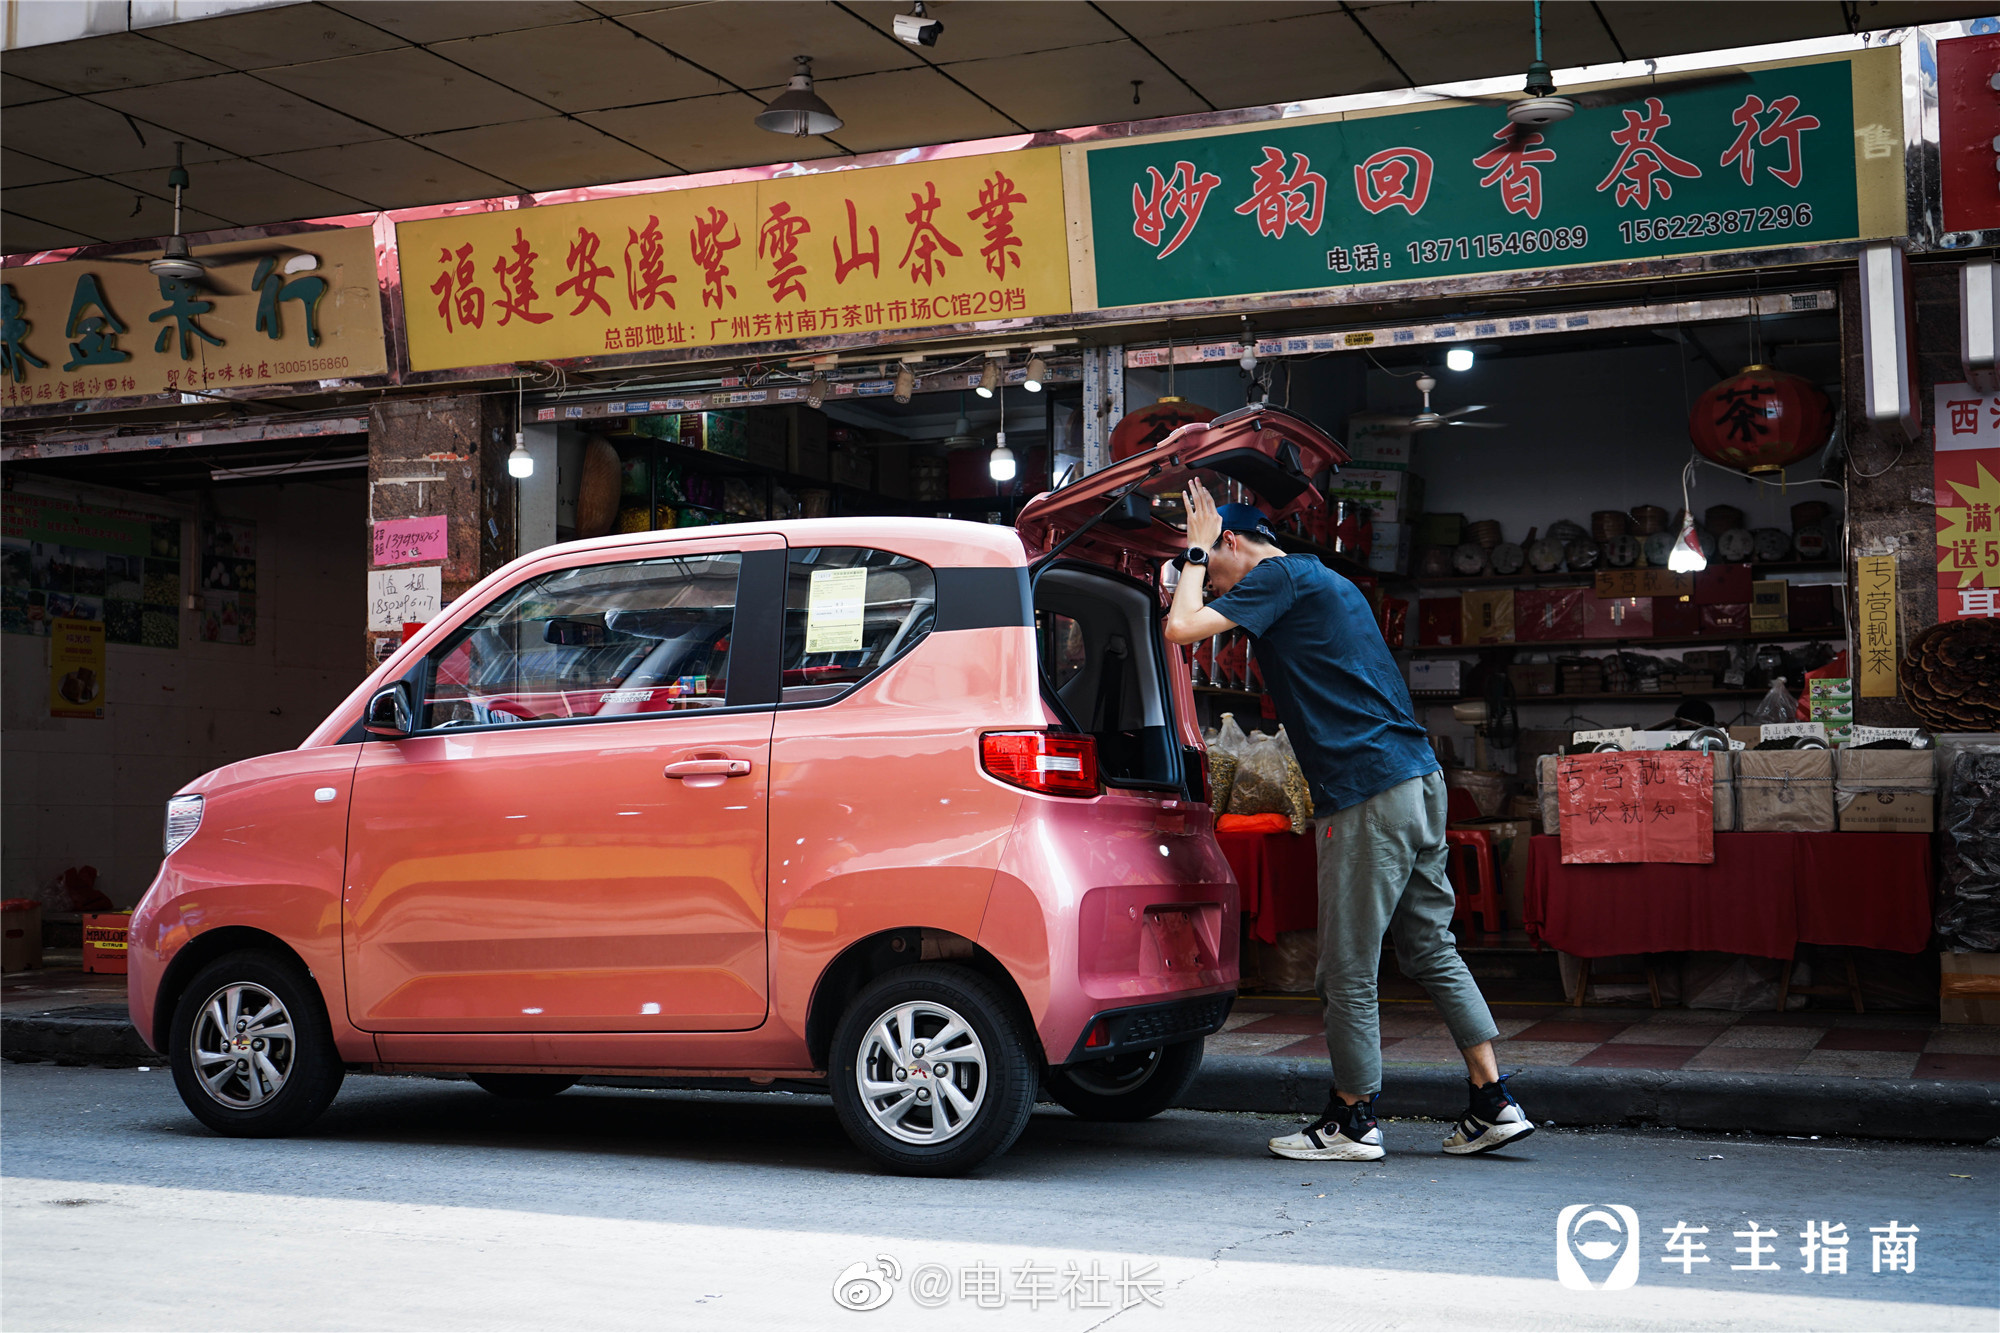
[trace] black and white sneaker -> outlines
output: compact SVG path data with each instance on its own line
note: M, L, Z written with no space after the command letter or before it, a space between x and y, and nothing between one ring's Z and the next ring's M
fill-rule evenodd
M1380 1131L1372 1111L1375 1095L1353 1105L1344 1104L1336 1094L1330 1094L1327 1109L1319 1118L1297 1133L1269 1139L1269 1148L1276 1156L1299 1160L1370 1161L1385 1157Z
M1457 1124L1452 1135L1442 1145L1446 1154L1467 1155L1488 1152L1530 1135L1536 1127L1505 1086L1506 1074L1495 1082L1472 1089L1470 1106Z

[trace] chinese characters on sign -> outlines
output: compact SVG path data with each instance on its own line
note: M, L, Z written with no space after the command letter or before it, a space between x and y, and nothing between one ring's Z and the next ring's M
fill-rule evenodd
M1860 696L1866 698L1894 698L1897 694L1896 557L1892 555L1858 556L1856 584L1858 615Z
M1563 863L1674 862L1707 864L1713 861L1713 759L1699 751L1629 751L1564 756L1556 766Z
M164 393L201 392L385 374L388 369L372 230L356 227L289 236L277 255L272 241L242 241L199 247L200 257L220 262L199 279L157 278L140 265L83 260L9 267L0 288L0 405L26 407ZM481 313L460 305L457 314L476 321Z
M1096 303L1113 306L1675 255L1900 234L1906 223L1885 191L1902 187L1900 144L1885 152L1854 126L1899 120L1894 53L1865 52L1806 64L1750 69L1740 81L1659 93L1609 107L1585 107L1555 130L1510 125L1496 107L1468 106L1334 117L1238 132L1085 146Z
M1964 383L1936 385L1934 392L1935 478L1938 608L1940 621L2000 616L2000 530L1996 530L1995 513L2000 510L2000 395L1982 395Z
M462 215L400 225L405 291L432 293L408 308L411 365L421 371L524 360L555 359L1059 314L1071 309L1059 149L813 174L580 203Z

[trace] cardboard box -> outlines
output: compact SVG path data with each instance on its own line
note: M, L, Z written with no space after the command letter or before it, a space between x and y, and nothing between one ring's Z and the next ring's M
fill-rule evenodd
M1835 798L1839 828L1844 831L1930 832L1934 831L1936 771L1934 750L1841 750L1836 751L1836 777Z
M23 898L0 901L0 971L11 973L40 967L42 946L42 904L36 900Z
M1696 573L1692 601L1698 605L1747 603L1751 600L1752 588L1751 567L1744 564L1711 564Z
M1420 598L1418 606L1418 646L1454 646L1463 642L1463 609L1460 597Z
M1557 670L1554 664L1517 664L1507 667L1508 677L1517 696L1554 695L1557 691Z
M1737 772L1738 827L1745 831L1834 831L1836 824L1833 791L1833 751L1824 749L1745 751L1735 753Z
M1714 771L1712 806L1712 828L1716 831L1731 831L1738 825L1738 791L1735 780L1735 760L1738 756L1728 753L1711 754ZM1536 767L1538 795L1545 832L1554 833L1560 830L1556 786L1556 761L1562 756L1553 754L1539 756Z
M1578 640L1584 637L1584 606L1595 599L1592 588L1578 587L1517 590L1515 594L1515 629L1517 642L1544 642Z
M1429 547L1455 547L1463 541L1465 515L1458 513L1443 513L1425 512L1418 521L1418 544Z
M1399 427L1406 425L1408 416L1391 413L1370 413L1350 415L1346 443L1351 462L1349 466L1391 470L1408 470L1412 465L1417 436L1406 429L1387 429L1390 422Z
M1349 500L1369 507L1376 523L1410 523L1421 512L1424 484L1422 477L1406 470L1391 468L1347 466L1331 478L1325 494L1328 500Z
M1515 642L1515 595L1512 589L1483 589L1461 594L1464 642L1470 644Z
M1525 889L1533 824L1530 819L1515 817L1482 817L1450 824L1450 830L1488 832L1493 836L1495 868L1503 904L1504 928L1520 930L1525 918Z
M1437 659L1413 658L1409 667L1409 684L1413 694L1449 695L1456 696L1461 692L1463 663L1456 659Z
M829 459L830 478L834 483L861 489L871 489L873 485L874 461L873 450L867 446L847 445L832 450Z
M1658 637L1694 637L1700 633L1700 606L1688 597L1654 596L1652 600L1654 633Z
M1408 572L1412 552L1414 529L1410 523L1393 523L1377 521L1373 525L1372 547L1362 562L1366 568L1380 573L1399 574Z
M127 938L131 912L111 912L107 913L85 913L82 917L82 968L86 973L123 974L127 972Z
M1959 1024L2000 1025L2000 954L1986 954L1943 952L1940 956L1940 1015L1942 1023Z
M1584 604L1584 638L1591 639L1647 638L1654 635L1652 597L1625 597L1621 598L1593 598Z
M1706 604L1700 607L1701 623L1699 633L1704 636L1715 635L1739 635L1750 631L1750 608L1748 603Z
M1783 633L1789 631L1788 581L1780 580L1760 580L1753 583L1750 607L1750 628L1753 633Z
M1741 741L1747 749L1756 746L1762 739L1760 725L1737 725L1727 727L1726 730L1732 741Z

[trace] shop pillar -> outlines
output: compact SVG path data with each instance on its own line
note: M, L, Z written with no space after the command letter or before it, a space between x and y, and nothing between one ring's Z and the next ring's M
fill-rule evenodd
M505 461L511 449L511 404L491 396L466 394L379 402L370 412L369 513L370 624L365 647L370 670L392 651L402 636L395 609L378 604L383 592L378 574L395 574L399 589L435 581L441 607L512 557L516 548L517 498ZM378 526L392 520L440 519L442 551L434 539L421 545L426 554L412 561L392 543L379 552L374 538ZM418 619L429 619L430 612L418 610Z
M1908 273L1914 300L1917 361L1916 401L1923 418L1918 440L1905 440L1896 423L1870 423L1865 410L1859 272L1851 269L1842 281L1845 431L1849 446L1846 477L1850 550L1847 571L1849 624L1860 624L1853 583L1856 555L1892 555L1897 559L1897 644L1899 657L1913 637L1938 622L1933 458L1935 385L1964 379L1959 350L1959 263L1915 263ZM1875 726L1922 726L1901 697L1856 699L1855 722Z

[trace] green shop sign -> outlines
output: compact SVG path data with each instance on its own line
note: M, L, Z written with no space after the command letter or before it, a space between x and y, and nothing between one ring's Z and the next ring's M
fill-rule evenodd
M1434 110L1359 114L1086 149L1096 307L1116 307L1875 238L1905 231L1897 52L1883 49L1782 66L1748 67L1738 77L1676 89L1671 82L1538 129L1512 126L1499 106L1457 104Z

